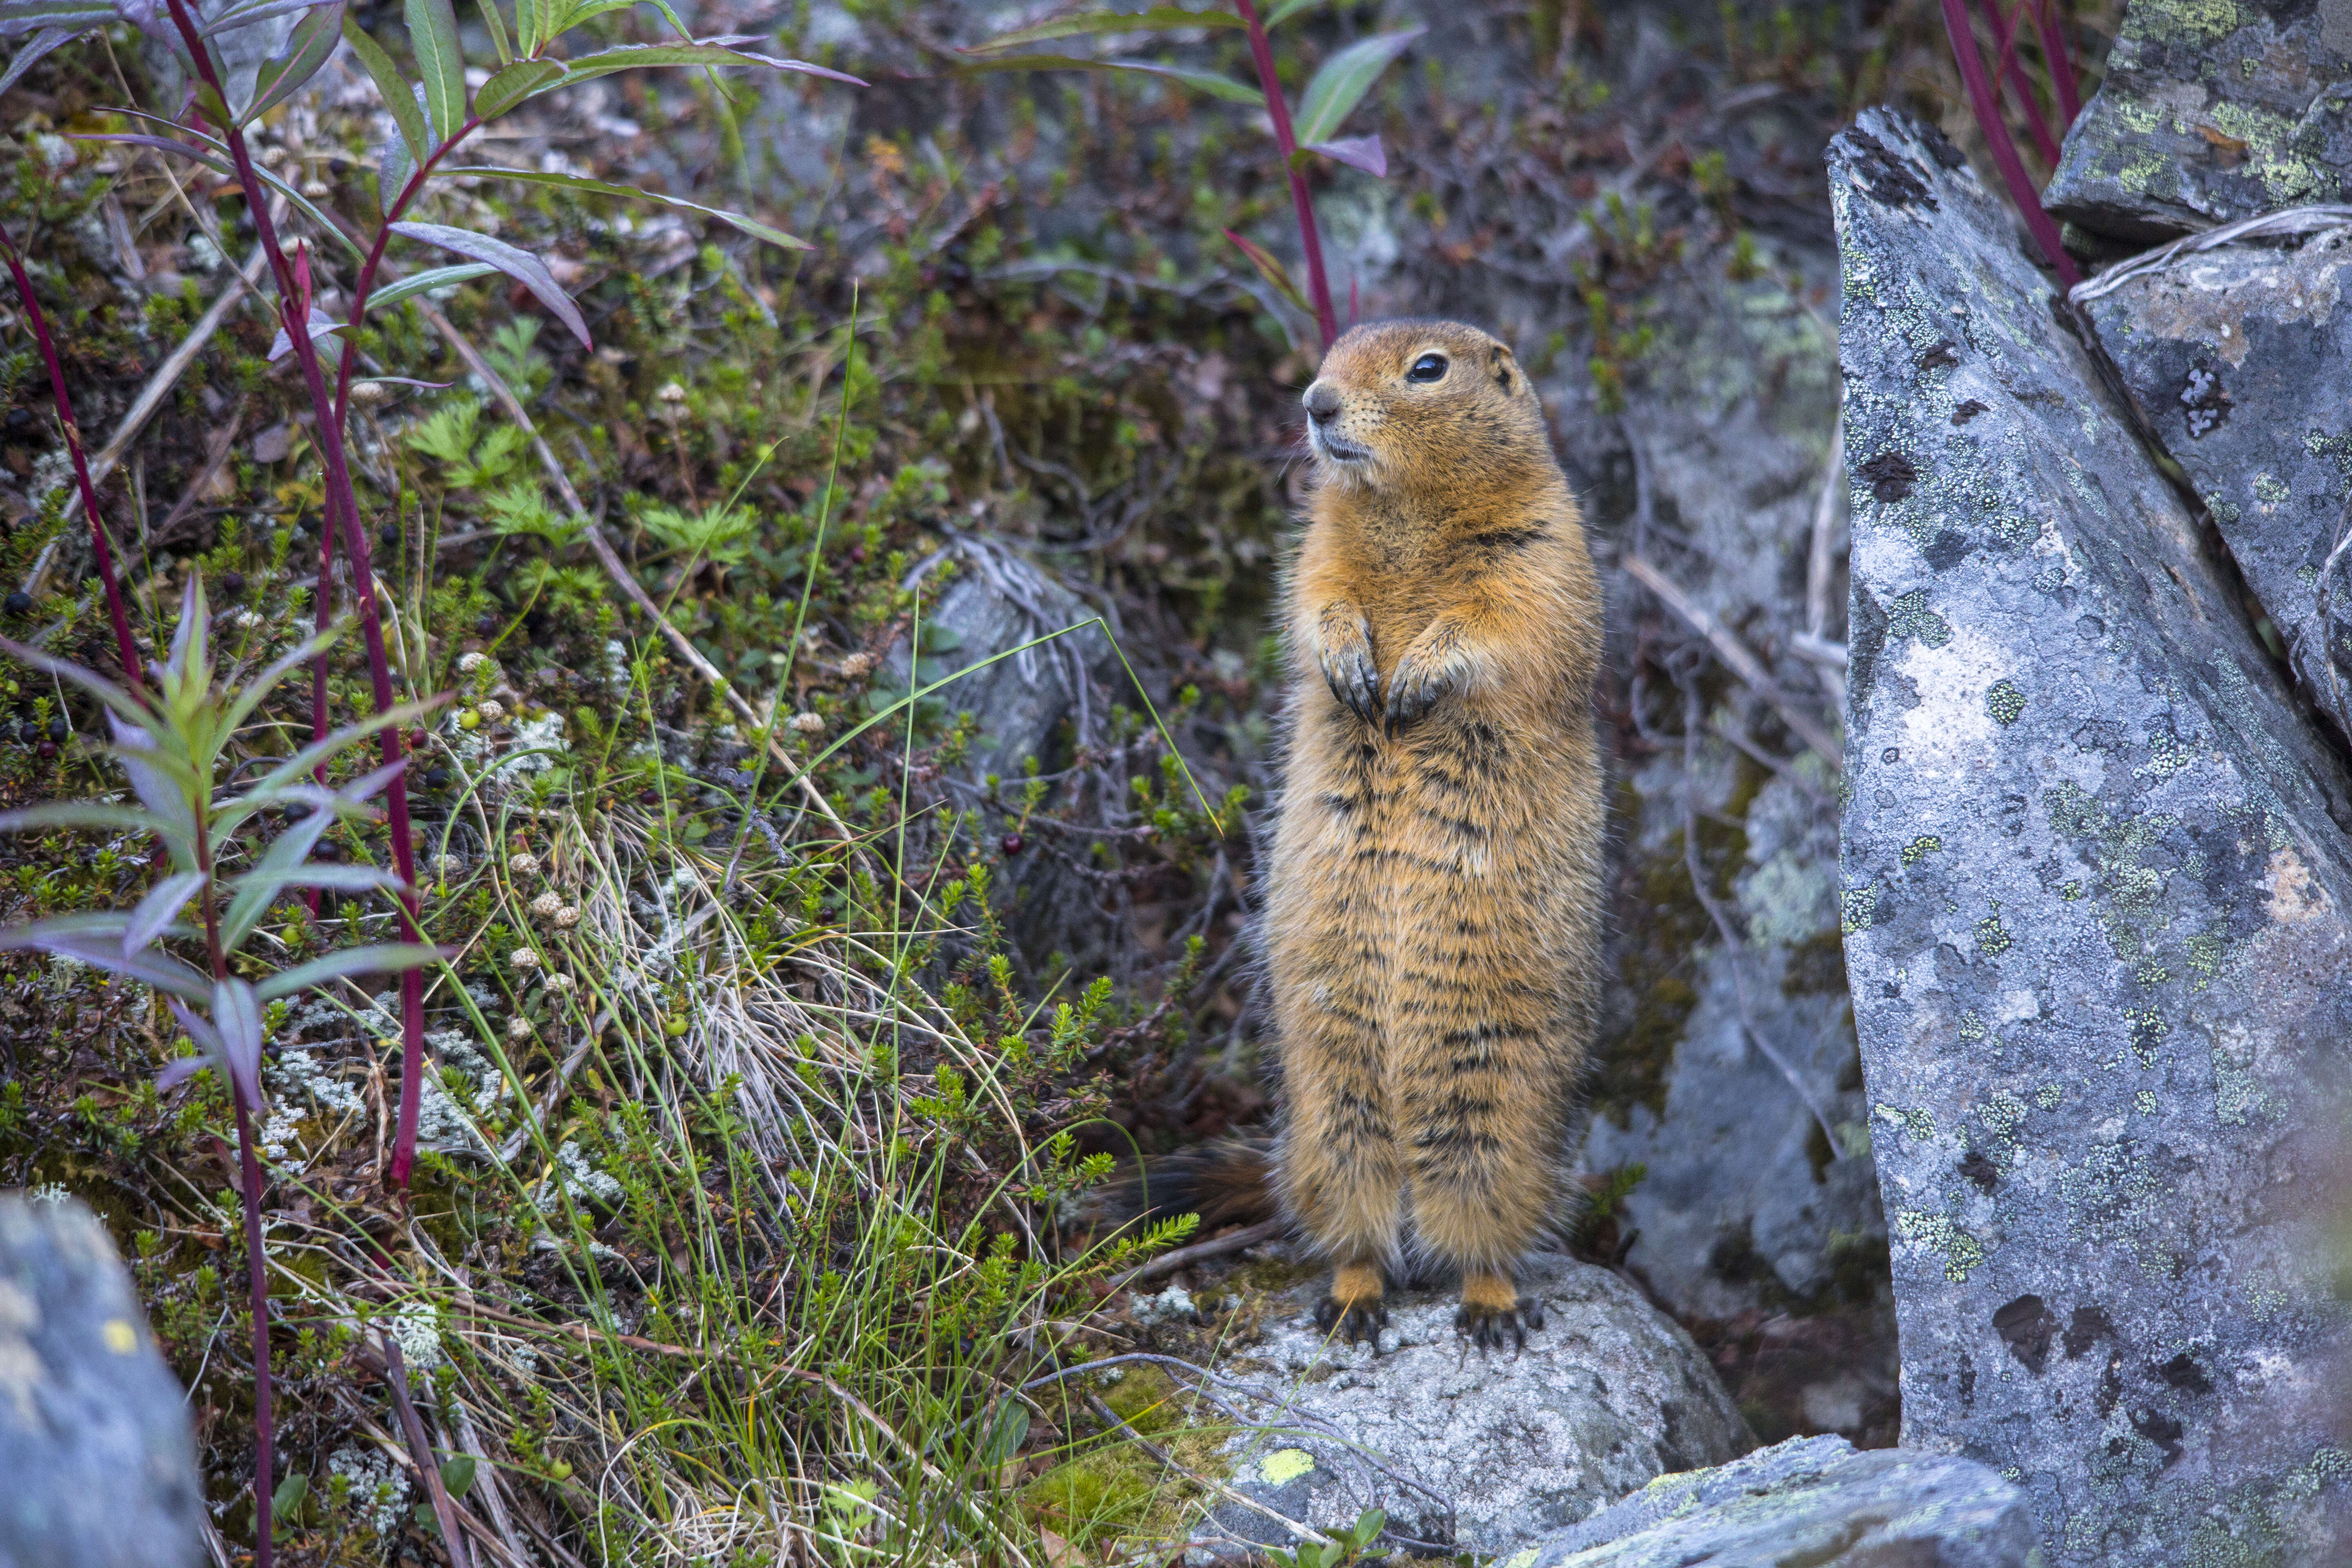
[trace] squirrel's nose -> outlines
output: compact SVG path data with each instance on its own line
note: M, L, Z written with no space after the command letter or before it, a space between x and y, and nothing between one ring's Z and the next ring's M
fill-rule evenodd
M1308 387L1304 398L1305 405L1311 418L1318 424L1327 423L1338 416L1341 406L1340 395L1330 385L1319 380Z

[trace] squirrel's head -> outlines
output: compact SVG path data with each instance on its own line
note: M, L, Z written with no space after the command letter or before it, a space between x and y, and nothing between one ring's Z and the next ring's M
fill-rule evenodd
M1402 496L1423 487L1457 493L1486 479L1501 481L1523 463L1550 464L1549 445L1538 398L1507 346L1476 327L1437 320L1402 320L1357 325L1334 342L1304 397L1309 441L1320 482Z

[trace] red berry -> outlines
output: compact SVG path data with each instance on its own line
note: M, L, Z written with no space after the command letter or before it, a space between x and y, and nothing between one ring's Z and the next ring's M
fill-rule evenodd
M43 739L36 748L38 756L44 759L53 759L58 755L58 748L56 742Z
M1001 840L1000 847L1005 856L1014 856L1019 854L1024 847L1024 838L1019 833L1007 833Z
M409 730L407 736L407 745L411 751L421 751L428 744L429 737L427 731L421 728Z

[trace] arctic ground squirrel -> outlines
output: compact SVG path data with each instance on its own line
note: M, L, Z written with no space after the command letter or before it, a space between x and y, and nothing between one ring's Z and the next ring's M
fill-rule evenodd
M1280 1214L1334 1269L1318 1321L1344 1340L1377 1342L1388 1279L1435 1268L1460 1274L1459 1332L1483 1348L1524 1344L1542 1309L1517 1293L1516 1264L1565 1212L1571 1109L1596 1021L1603 865L1603 775L1590 704L1602 637L1603 602L1572 493L1552 453L1539 398L1506 345L1476 328L1433 320L1357 326L1333 344L1304 398L1314 471L1307 529L1283 596L1291 682L1283 788L1264 912L1266 972L1278 1040L1283 1114L1272 1145L1233 1142L1155 1171L1159 1212L1199 1212L1207 1226Z

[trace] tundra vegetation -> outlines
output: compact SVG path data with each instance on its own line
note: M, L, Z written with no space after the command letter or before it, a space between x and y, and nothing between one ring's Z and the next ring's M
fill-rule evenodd
M1013 16L880 0L770 16L614 0L301 5L5 0L0 214L15 289L0 305L0 1184L90 1203L131 1260L155 1331L190 1391L224 1563L1111 1562L1181 1533L1219 1438L1181 1368L1109 1361L1135 1348L1123 1278L1187 1225L1113 1234L1098 1197L1118 1158L1210 1136L1265 1111L1245 932L1279 688L1265 614L1296 477L1288 403L1349 316L1439 307L1471 313L1523 248L1526 183L1569 191L1587 229L1528 362L1612 411L1643 375L1652 286L1691 251L1736 279L1769 264L1772 224L1822 221L1812 149L1861 104L1896 96L1963 129L1945 5L1618 9L1556 0L1421 31L1345 2ZM1017 715L959 700L1002 670L1074 699L1006 749ZM1511 58L1534 108L1504 120L1449 77L1475 48ZM972 584L1023 609L992 647L940 608ZM1780 132L1718 147L1716 105L1771 100ZM1604 1175L1585 1244L1608 1258L1623 1172ZM1337 1565L1379 1536L1371 1518L1297 1560ZM1696 928L1689 888L1659 891L1661 929ZM2103 13L2040 6L2091 52ZM1656 668L1682 656L1644 622Z

